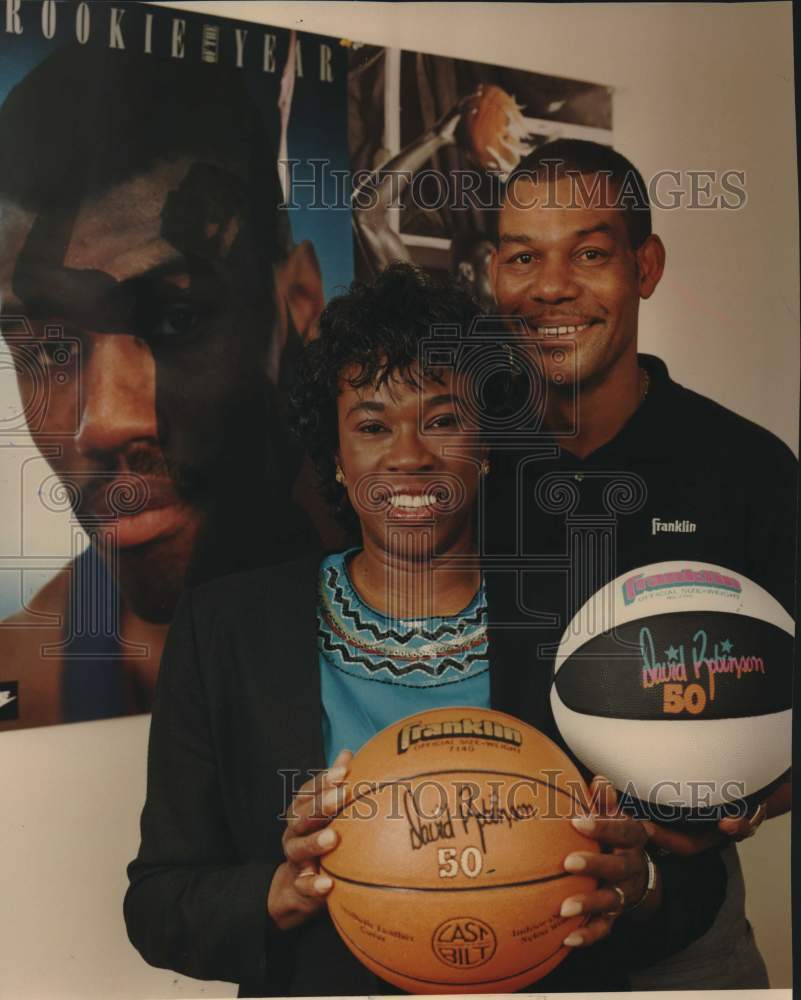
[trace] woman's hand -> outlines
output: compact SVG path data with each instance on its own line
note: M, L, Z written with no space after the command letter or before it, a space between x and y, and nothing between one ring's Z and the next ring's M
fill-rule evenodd
M332 850L337 845L337 834L327 826L342 803L344 781L352 758L350 751L345 750L340 753L329 770L317 775L302 786L295 796L288 811L287 825L282 840L285 860L276 870L270 886L267 903L269 916L280 930L289 930L306 921L325 905L325 897L334 884L329 877L320 873L318 859Z
M575 930L565 939L564 944L573 948L593 944L609 934L616 919L626 908L641 901L648 882L648 868L644 849L648 836L641 822L617 813L617 795L607 779L596 776L590 788L593 815L573 819L573 826L586 836L597 841L612 853L574 852L565 858L564 867L567 872L586 874L598 878L599 884L595 891L569 897L562 904L561 915L565 917L586 914L589 918L587 924ZM645 919L658 908L661 902L661 884L657 874L657 884L647 901L637 908L638 919Z

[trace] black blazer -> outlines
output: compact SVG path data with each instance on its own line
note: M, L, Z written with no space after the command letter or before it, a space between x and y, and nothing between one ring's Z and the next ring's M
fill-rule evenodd
M277 930L267 916L267 895L273 872L283 860L281 812L311 770L325 767L316 630L317 581L320 559L318 554L287 564L227 577L186 592L179 603L163 653L150 731L147 797L142 816L140 851L128 869L130 884L123 907L130 940L149 963L201 979L240 983L240 996L398 993L363 967L343 945L325 912L290 933ZM569 956L553 973L532 986L533 991L626 989L626 966L643 966L685 946L710 926L725 894L725 871L717 851L685 861L670 858L661 863L666 905L645 928L619 920L609 940ZM523 669L531 661L524 637L490 629L491 705L548 731L547 707L549 668ZM492 623L493 593L487 584Z

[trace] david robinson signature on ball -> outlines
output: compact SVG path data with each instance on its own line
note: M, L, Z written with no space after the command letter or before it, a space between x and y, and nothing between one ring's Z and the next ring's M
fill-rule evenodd
M509 828L516 823L534 819L538 814L537 806L530 802L501 804L496 791L489 798L479 797L479 790L473 784L461 784L456 787L455 817L452 813L447 801L443 801L435 816L421 808L421 797L406 786L403 791L403 808L408 824L411 849L417 850L435 842L456 839L460 826L462 834L469 835L473 828L478 832L481 851L487 853L485 829L489 827L503 825Z

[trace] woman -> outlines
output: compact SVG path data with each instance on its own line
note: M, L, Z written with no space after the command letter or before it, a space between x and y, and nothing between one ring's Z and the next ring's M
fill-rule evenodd
M544 708L531 700L519 664L495 660L487 629L490 616L475 547L475 523L488 464L476 406L481 345L465 335L479 314L471 299L451 285L439 285L409 265L394 265L371 286L355 286L324 312L319 340L309 349L298 392L301 431L320 474L324 493L359 530L359 543L346 552L235 576L185 594L167 640L152 722L148 786L139 856L132 864L125 910L130 938L148 961L198 977L239 982L242 996L397 993L364 969L339 940L324 910L331 881L318 873L317 860L337 844L328 827L351 754L382 727L423 707L450 705L492 706L543 725ZM568 856L566 870L584 870L602 880L596 892L564 900L562 914L584 912L589 922L564 941L576 953L534 987L538 990L625 989L625 968L635 956L644 963L683 946L711 923L723 892L722 865L707 858L661 862L655 869L644 852L645 830L632 818L612 815L615 793L599 782L602 814L581 829L610 852Z

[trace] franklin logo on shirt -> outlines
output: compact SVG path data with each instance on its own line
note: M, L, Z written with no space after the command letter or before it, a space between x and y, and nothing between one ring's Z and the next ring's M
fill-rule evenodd
M652 536L661 533L682 533L687 534L696 532L697 527L696 523L688 520L678 520L666 521L659 518L652 518Z

